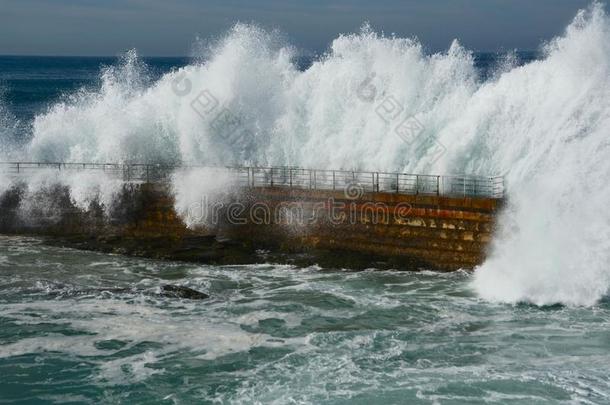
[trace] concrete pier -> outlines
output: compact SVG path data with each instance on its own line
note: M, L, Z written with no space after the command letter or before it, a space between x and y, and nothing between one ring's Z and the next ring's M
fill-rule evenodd
M413 270L426 269L448 271L473 268L484 260L494 231L496 217L503 204L503 184L496 177L426 176L385 173L307 170L294 168L227 168L235 177L234 192L219 205L216 221L204 221L189 229L174 208L174 200L167 183L169 169L153 165L90 167L43 163L42 168L54 167L58 170L98 170L120 176L124 181L122 192L109 211L93 206L84 211L76 208L69 198L69 190L58 188L49 196L61 209L61 218L50 221L25 221L19 217L19 203L24 196L17 186L0 197L0 233L50 235L66 244L77 247L153 257L223 264L265 261L258 253L262 249L287 258L296 254L307 254L316 263L316 255L332 256L333 267L350 267L350 258L361 258L359 267L377 267L378 262L385 262L389 267ZM37 163L20 163L18 168L13 164L5 171L15 176L26 176L37 169Z
M393 259L394 263L402 263L407 267L450 271L462 268L471 269L483 261L493 234L495 219L502 203L502 199L475 197L463 198L382 193L365 194L356 199L348 198L341 192L302 190L287 190L279 188L263 187L249 190L248 204L245 211L257 215L245 215L222 228L221 232L232 239L253 241L290 251L299 251L316 248L344 253L357 252Z

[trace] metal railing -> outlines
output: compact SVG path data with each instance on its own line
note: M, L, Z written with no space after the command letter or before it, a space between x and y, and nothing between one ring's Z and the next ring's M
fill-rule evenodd
M350 186L362 193L392 193L416 195L504 198L504 177L464 176L447 176L381 172L372 172L337 170L321 170L292 167L214 167L209 166L142 164L34 162L0 162L0 173L16 176L26 176L42 170L65 171L86 171L95 170L127 182L167 182L175 172L202 169L221 172L230 176L237 185L247 187L285 187L297 189L324 190L344 190Z

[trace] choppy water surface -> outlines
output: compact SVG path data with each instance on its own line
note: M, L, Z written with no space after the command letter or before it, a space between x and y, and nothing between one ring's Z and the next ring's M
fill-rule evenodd
M591 308L516 306L483 302L471 290L471 275L464 273L347 272L273 265L215 267L154 261L44 246L37 239L0 237L0 402L65 402L232 403L479 403L606 402L610 393L610 305L607 301ZM159 285L171 283L189 286L212 296L204 302L158 297Z

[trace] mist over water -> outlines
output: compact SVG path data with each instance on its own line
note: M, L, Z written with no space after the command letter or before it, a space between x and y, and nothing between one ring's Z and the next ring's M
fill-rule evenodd
M491 75L483 75L476 69L473 53L455 41L446 52L428 55L417 40L382 36L365 25L360 33L341 36L334 40L328 52L302 71L295 63L296 51L277 34L249 25L236 25L223 39L210 46L198 61L153 81L134 51L126 54L118 65L103 70L100 89L79 91L33 119L30 143L23 148L23 156L32 160L86 162L138 162L207 164L211 165L242 164L292 165L316 168L379 170L442 174L506 175L509 198L490 257L476 272L472 286L486 300L547 304L592 305L605 295L610 285L610 214L604 206L610 195L610 166L607 135L610 128L610 22L601 5L595 4L578 14L563 35L543 45L543 58L518 66L510 53ZM405 142L394 130L402 121L414 116L425 128L420 136L425 142ZM196 190L196 182L182 181L174 185L179 197ZM4 117L0 104L0 133L9 131L14 120ZM393 99L396 115L381 114L380 106ZM438 143L445 149L439 157Z

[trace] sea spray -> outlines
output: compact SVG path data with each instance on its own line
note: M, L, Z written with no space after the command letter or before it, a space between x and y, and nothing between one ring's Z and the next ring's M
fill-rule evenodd
M9 111L4 101L4 90L0 87L0 160L5 161L16 157L19 150L20 143L18 139L20 124L19 120Z
M4 89L0 88L0 162L4 162L16 159L20 156L20 149L19 134L20 122L16 118L9 110L4 102ZM4 173L0 172L0 197L12 186L12 180Z
M610 175L608 132L610 128L610 22L599 4L579 14L564 35L548 44L544 60L507 72L495 83L487 84L477 93L465 116L477 119L470 124L464 123L465 133L474 135L464 144L464 151L488 150L489 157L473 155L473 159L457 164L467 170L505 170L510 187L509 206L499 223L503 230L496 236L490 258L476 271L474 284L480 295L487 299L514 302L524 301L539 304L563 303L573 305L592 305L606 294L610 285L610 214L605 207L610 191L607 179Z
M360 34L344 35L334 41L328 54L301 73L294 65L294 50L259 28L240 24L233 28L225 39L216 43L205 61L171 72L150 86L143 89L134 58L130 57L118 68L103 74L100 92L83 94L71 102L56 105L49 113L38 116L34 123L34 138L30 146L31 155L37 160L149 162L160 163L299 165L309 167L393 170L432 169L430 163L420 157L428 152L417 144L408 144L395 133L395 127L415 115L423 123L423 137L430 137L458 116L477 88L477 73L471 53L455 42L446 53L427 56L416 40L384 37L365 27ZM396 101L399 114L389 117L380 113L380 105L387 99ZM366 81L374 90L370 97L364 97L359 90Z
M3 190L0 188L0 198L4 192L12 190L14 195L19 195L19 204L14 214L20 223L34 228L59 223L71 209L77 209L81 212L88 212L94 207L99 207L106 216L110 216L118 196L122 188L123 182L115 177L94 171L57 170L51 168L47 169L36 170L25 178L4 175L0 179L3 183Z
M383 36L365 26L360 33L340 36L332 44L328 53L301 72L294 65L294 49L273 34L254 26L239 24L209 49L205 58L150 83L134 52L127 55L119 66L104 71L100 91L78 93L70 100L35 118L29 157L34 160L188 163L209 165L258 164L450 174L506 175L509 196L489 258L477 271L472 284L485 299L512 302L593 304L608 291L610 272L610 215L604 206L610 191L605 180L609 175L607 131L610 127L610 91L609 87L610 23L601 5L596 3L579 13L563 35L545 44L542 59L517 67L509 59L490 77L480 77L471 52L455 41L446 52L427 56L417 40ZM184 176L173 181L179 210L184 216L197 193L206 194L205 181L199 190ZM422 126L417 139L407 141L398 128L413 118Z
M172 192L175 197L175 209L184 221L187 227L194 228L204 226L212 230L218 223L217 216L221 207L228 201L235 188L237 178L223 169L207 168L186 168L175 171L172 176Z
M56 105L49 113L38 116L34 123L34 137L30 147L31 156L37 160L134 162L143 163L192 163L223 164L253 161L263 162L264 149L273 137L273 129L286 101L283 96L287 94L284 83L292 83L288 76L296 75L296 69L291 63L290 48L277 47L266 32L257 28L239 25L232 30L227 39L216 44L214 54L204 65L194 64L166 75L149 87L142 87L140 65L133 54L124 60L120 67L104 73L99 93L85 93L69 102ZM208 94L214 102L213 112L199 109L203 96Z

